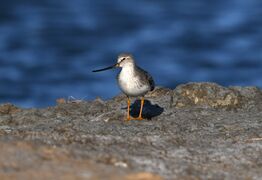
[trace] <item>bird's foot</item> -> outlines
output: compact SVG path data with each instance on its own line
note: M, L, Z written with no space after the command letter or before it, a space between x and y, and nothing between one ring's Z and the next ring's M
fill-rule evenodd
M127 116L126 121L130 121L131 119L132 118L128 117Z
M133 118L129 117L125 120L127 121L134 120L143 120L143 118L141 117Z
M138 117L133 119L137 120L143 120L143 118L141 117Z

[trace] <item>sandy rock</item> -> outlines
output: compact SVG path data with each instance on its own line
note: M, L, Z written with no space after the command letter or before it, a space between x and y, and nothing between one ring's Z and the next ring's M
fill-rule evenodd
M10 114L15 113L20 111L20 109L12 104L8 103L6 104L0 105L0 115L6 114Z
M254 87L224 87L211 83L189 83L189 84L178 86L175 90L159 87L154 91L147 94L143 114L146 120L125 122L126 114L126 97L122 94L107 101L98 98L92 101L62 101L55 106L42 109L18 109L11 105L0 105L0 179L27 179L31 178L36 179L262 179L262 111L261 90ZM140 101L132 98L131 114L135 118L138 114Z
M172 105L176 107L185 107L198 106L223 109L231 110L233 109L244 108L247 102L254 101L254 103L262 99L261 91L257 88L252 87L248 88L244 88L236 87L226 88L218 85L214 83L188 83L190 84L181 85L177 87L174 91L173 100Z

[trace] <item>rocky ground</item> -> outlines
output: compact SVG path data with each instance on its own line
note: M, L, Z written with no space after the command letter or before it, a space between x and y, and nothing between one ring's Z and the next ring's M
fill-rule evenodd
M160 87L147 95L143 116L147 118L146 120L125 121L126 113L126 100L124 95L120 95L108 101L104 101L98 98L93 101L67 101L63 99L59 99L56 106L43 109L21 109L9 104L0 105L0 179L131 179L213 179L262 179L262 91L254 87L231 87L227 88L211 83L190 83L179 86L173 90ZM139 108L139 103L137 99L132 106L131 115L137 116Z

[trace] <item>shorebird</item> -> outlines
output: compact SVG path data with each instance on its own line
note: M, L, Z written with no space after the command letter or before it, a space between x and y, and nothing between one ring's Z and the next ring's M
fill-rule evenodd
M155 84L153 79L151 75L147 72L135 64L135 62L132 55L131 54L123 53L118 56L117 63L111 66L101 69L95 70L92 72L97 72L111 69L116 68L122 68L118 75L117 76L117 81L119 86L122 91L127 97L127 120L135 119L136 120L141 120L143 119L142 114L144 103L144 95L150 91L153 91L155 87ZM141 97L140 105L140 109L139 116L136 118L131 118L130 115L130 97Z

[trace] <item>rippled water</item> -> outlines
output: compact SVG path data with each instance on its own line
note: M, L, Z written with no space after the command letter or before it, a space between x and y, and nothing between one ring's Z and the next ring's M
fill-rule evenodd
M134 1L107 0L93 1L89 0L59 1L45 0L41 1L25 0L15 0L11 1L0 1L0 102L11 102L24 107L43 107L53 105L58 97L68 98L70 96L80 99L92 99L98 96L109 98L119 93L115 78L117 70L93 74L91 70L113 64L116 60L117 54L121 52L129 52L133 53L138 64L150 72L158 85L174 88L178 84L193 81L212 81L226 86L231 85L249 86L254 85L262 87L262 0L232 0L228 1L212 0L194 0L178 1L168 0L160 2L146 0Z

